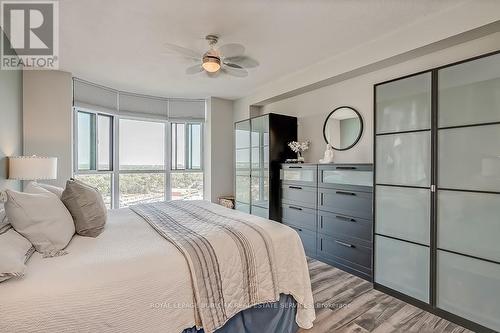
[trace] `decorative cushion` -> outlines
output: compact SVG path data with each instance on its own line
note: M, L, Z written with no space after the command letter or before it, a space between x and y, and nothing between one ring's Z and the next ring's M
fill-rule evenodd
M48 191L54 194L60 199L64 190L63 188L46 184L39 183L35 182L31 182L25 187L25 192L30 193L44 193L40 189Z
M6 190L8 200L5 204L5 208L9 221L15 230L25 237L34 245L35 249L46 257L56 256L66 254L62 250L67 246L75 232L74 224L70 214L62 202L54 194L49 192L35 194Z
M4 281L13 277L18 277L23 276L25 268L25 264L34 251L34 248L29 240L28 240L11 228L7 231L1 234L0 235L0 282Z
M107 218L107 210L103 200L102 196L98 190L77 180L72 179L67 181L65 189L61 198L62 201L70 212L73 218L75 225L76 233L83 236L96 237L103 231Z

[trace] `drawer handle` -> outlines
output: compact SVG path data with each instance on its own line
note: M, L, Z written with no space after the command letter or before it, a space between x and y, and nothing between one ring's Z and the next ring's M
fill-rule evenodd
M336 195L337 194L345 195L356 196L356 193L350 192L340 191L336 191Z
M355 170L356 168L357 167L347 166L339 166L335 168L338 170Z
M336 214L336 218L344 220L351 222L358 222L355 219L343 216L337 215Z
M294 229L300 232L304 231L300 228L293 227L291 227Z
M303 167L299 166L289 166L290 169L300 169Z
M293 206L289 206L290 210L291 209L302 211L302 208Z
M355 246L351 244L346 243L341 241L335 240L336 243L342 246L348 247L350 248L354 248Z
M290 189L297 189L302 190L302 187L296 186L289 186Z

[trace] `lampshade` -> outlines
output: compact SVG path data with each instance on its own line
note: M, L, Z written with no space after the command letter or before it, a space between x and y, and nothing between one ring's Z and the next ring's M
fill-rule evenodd
M57 179L57 158L53 157L25 156L21 156L17 157L9 157L9 179L20 180L42 180Z

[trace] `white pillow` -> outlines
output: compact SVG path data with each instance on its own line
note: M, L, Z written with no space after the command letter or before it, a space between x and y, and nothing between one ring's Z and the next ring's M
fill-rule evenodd
M4 232L10 228L11 226L9 222L5 211L4 208L0 208L0 234Z
M5 204L5 208L9 221L15 230L28 239L34 245L36 250L44 255L44 257L51 257L65 254L63 250L68 244L72 238L75 232L75 228L73 220L69 212L61 201L57 196L50 192L35 194L6 190L8 200Z
M39 183L35 182L31 182L25 187L25 192L30 193L44 193L44 190L50 192L54 194L60 199L64 190L63 188L46 184Z
M25 264L34 251L32 244L25 238L18 233L14 229L10 229L0 235L0 282L4 281L13 277L18 277L23 276L25 268Z

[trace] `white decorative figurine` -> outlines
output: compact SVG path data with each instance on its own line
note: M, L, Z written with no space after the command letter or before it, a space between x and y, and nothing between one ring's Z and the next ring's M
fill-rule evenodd
M320 163L322 164L333 163L334 155L333 147L329 144L327 144L323 159L320 159L319 162Z

